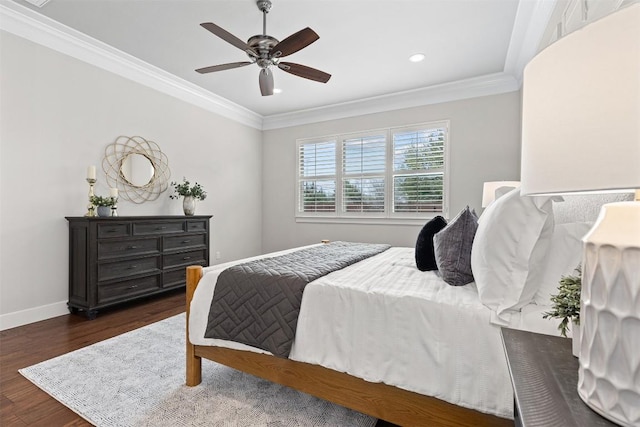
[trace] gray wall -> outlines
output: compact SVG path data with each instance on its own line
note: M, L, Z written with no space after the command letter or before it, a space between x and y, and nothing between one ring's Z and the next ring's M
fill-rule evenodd
M295 219L296 139L442 120L450 120L450 216L454 216L468 204L480 213L483 182L497 180L520 180L520 91L505 94L482 97L445 103L280 129L264 131L263 163L263 252L318 242L322 239L370 242L385 242L398 246L413 246L421 225L322 224L297 223Z
M97 195L109 195L101 165L105 147L121 135L139 135L156 142L167 155L173 180L181 180L183 176L201 183L209 193L208 198L197 206L197 213L213 215L211 245L213 263L255 255L261 253L261 182L262 132L209 112L146 87L8 33L0 32L2 48L0 55L0 327L4 328L21 323L64 314L68 291L68 230L65 216L82 216L86 211L88 186L85 180L87 167L92 164L98 167ZM120 215L182 214L181 201L169 200L170 191L160 195L158 200L139 205L124 201L118 204ZM215 252L220 252L221 259L215 260Z

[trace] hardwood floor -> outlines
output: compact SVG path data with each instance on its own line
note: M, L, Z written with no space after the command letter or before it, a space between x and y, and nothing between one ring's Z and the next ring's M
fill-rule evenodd
M185 299L184 290L101 311L96 319L91 321L80 315L66 315L0 332L0 426L92 426L89 423L61 404L20 375L17 370L78 349L183 312ZM375 427L393 427L393 425L380 420Z

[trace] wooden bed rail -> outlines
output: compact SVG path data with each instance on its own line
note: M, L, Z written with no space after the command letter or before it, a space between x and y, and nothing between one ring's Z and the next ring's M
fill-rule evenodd
M284 385L368 415L402 426L457 427L500 427L513 426L513 421L451 404L436 398L419 394L381 383L372 383L350 375L319 366L264 354L218 347L192 345L189 340L189 314L191 301L198 283L203 275L202 266L188 266L186 277L186 313L187 317L186 362L186 385L195 386L201 383L201 365L202 357L269 381Z

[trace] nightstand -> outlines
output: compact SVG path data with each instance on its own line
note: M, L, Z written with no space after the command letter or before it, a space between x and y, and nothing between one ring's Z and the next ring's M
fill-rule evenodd
M587 406L580 398L577 392L578 370L578 359L572 355L570 339L505 328L501 328L502 338L514 392L514 407L515 425L525 427L565 427L612 426L617 425L602 417Z

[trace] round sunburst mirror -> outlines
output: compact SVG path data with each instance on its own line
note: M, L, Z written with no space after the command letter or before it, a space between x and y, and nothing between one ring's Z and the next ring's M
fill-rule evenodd
M107 182L110 187L118 188L120 197L135 203L142 203L149 200L156 200L168 187L170 173L167 157L156 143L139 136L128 137L120 136L111 144L106 147L102 166L107 178Z

